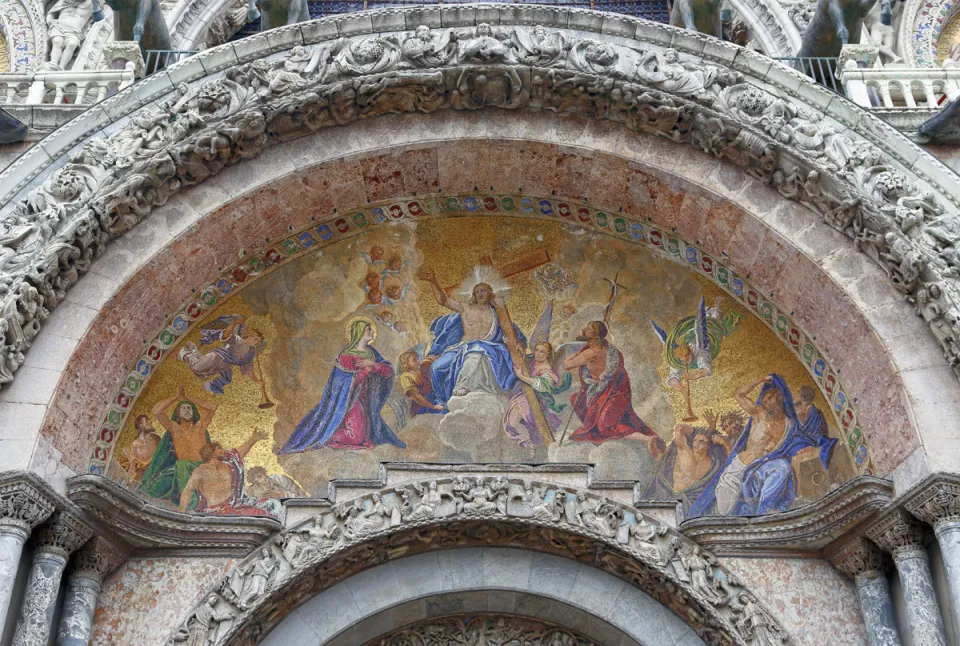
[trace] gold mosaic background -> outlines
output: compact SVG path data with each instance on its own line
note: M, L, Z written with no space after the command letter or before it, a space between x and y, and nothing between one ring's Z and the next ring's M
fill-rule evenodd
M431 267L442 285L453 285L469 277L475 265L490 261L496 267L543 250L575 279L577 287L556 301L551 339L555 346L573 339L586 321L600 318L610 290L604 278L616 276L621 287L609 324L611 342L623 352L637 414L667 442L673 439L673 427L687 411L682 395L664 384L668 372L661 343L650 328L650 318L667 330L681 317L693 315L702 295L710 306L723 292L712 283L681 266L627 242L557 223L524 221L503 217L437 219L400 224L372 231L292 261L252 283L211 312L204 323L226 314L244 314L250 325L262 331L268 344L260 360L274 408L260 410L261 387L235 369L233 381L219 397L204 391L202 383L177 356L179 345L157 370L129 416L114 454L119 457L135 436L133 420L183 385L188 396L216 401L218 410L208 431L227 448L238 446L258 427L268 430L272 439L257 444L246 457L246 467L264 466L270 474L286 474L311 494L322 493L331 478L375 477L380 461L486 462L567 461L597 463L598 477L649 481L654 465L644 444L635 440L614 440L599 446L575 444L539 448L534 461L503 432L502 417L477 412L456 429L448 428L452 416L428 415L415 416L397 435L408 444L404 451L384 444L366 452L325 449L292 455L275 455L301 418L318 402L337 355L344 345L343 324L358 313L367 315L362 284L369 267L362 255L378 244L385 249L384 258L403 257L406 294L392 312L406 326L402 335L379 325L375 348L396 367L399 353L429 339L429 322L449 311L437 304L428 285L414 278L419 268ZM721 352L713 363L713 376L691 384L691 403L703 426L703 410L740 410L733 396L736 388L775 372L783 376L795 394L805 384L817 391L815 404L826 414L832 438L840 436L812 378L770 329L731 298L725 296L720 309L738 311L743 319L737 332L723 340ZM510 290L507 304L513 320L529 337L546 301L532 271L508 279ZM818 473L801 482L797 504L825 493L853 475L846 446L837 446L829 474ZM184 341L198 343L202 323ZM114 465L109 474L122 481L125 476ZM580 387L575 374L571 395ZM579 426L575 416L568 431ZM384 419L395 422L385 408Z

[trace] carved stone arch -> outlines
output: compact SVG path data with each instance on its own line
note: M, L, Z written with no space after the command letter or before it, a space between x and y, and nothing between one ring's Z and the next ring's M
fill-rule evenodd
M585 563L621 578L673 611L708 644L767 645L793 643L787 632L746 586L711 555L687 538L631 506L556 484L502 477L458 476L404 483L344 501L286 530L236 565L185 618L168 643L205 643L211 646L256 644L291 610L330 586L378 565L420 553L463 547L514 547L553 554Z

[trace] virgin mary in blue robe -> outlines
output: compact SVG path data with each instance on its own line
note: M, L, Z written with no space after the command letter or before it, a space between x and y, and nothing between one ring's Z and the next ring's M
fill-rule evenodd
M324 447L344 449L366 449L386 443L405 449L405 445L394 433L380 415L392 388L394 379L394 368L370 344L375 336L372 320L359 317L350 323L348 344L338 356L319 403L305 415L278 453L282 454L297 453Z
M748 464L741 473L741 489L730 515L739 516L752 516L789 510L793 505L796 494L796 477L792 463L793 458L800 450L810 447L819 447L821 462L824 468L828 468L837 439L826 437L822 414L818 409L813 408L805 423L799 422L792 395L785 381L781 376L773 374L771 383L763 383L756 404L760 406L765 393L774 388L778 389L782 396L788 428L779 446L769 453ZM701 495L687 513L688 517L716 514L716 487L723 473L737 455L746 447L753 421L752 416L724 464L715 474Z

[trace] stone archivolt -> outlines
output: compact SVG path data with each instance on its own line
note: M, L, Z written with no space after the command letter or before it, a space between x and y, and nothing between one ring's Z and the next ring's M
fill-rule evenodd
M952 366L960 365L960 252L954 245L960 225L944 202L957 203L948 188L938 195L925 188L940 169L927 159L923 181L889 162L888 156L916 158L916 150L904 141L887 142L885 150L823 118L807 105L744 81L742 74L698 60L681 60L677 51L639 43L630 47L541 27L480 26L436 31L422 26L412 33L336 39L307 46L297 45L280 57L229 67L224 77L190 86L181 83L170 95L133 113L128 124L107 137L87 139L63 166L16 204L0 223L0 383L11 381L45 318L112 238L121 235L182 187L200 183L223 168L257 156L266 145L320 129L386 113L429 112L441 109L473 110L493 107L568 112L621 122L635 130L671 138L737 164L784 195L810 207L882 267L929 325ZM617 18L617 22L661 40L676 31ZM767 83L810 84L784 69L767 71ZM725 56L745 59L741 69L749 69L751 53L733 49ZM879 124L871 124L879 141L884 138ZM573 17L590 13L556 12ZM270 32L276 38L292 31Z
M757 599L709 553L671 529L631 507L571 489L526 480L479 476L459 477L407 483L344 502L281 533L236 566L180 625L168 644L254 644L290 610L336 582L382 562L428 550L470 545L518 546L585 561L629 581L685 619L707 643L770 646L790 643L789 637Z

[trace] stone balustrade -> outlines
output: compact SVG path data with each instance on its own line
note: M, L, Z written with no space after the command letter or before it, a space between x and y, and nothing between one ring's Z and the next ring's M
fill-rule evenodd
M840 58L839 78L848 99L886 121L896 129L909 135L914 135L921 124L935 114L946 104L960 96L960 65L948 59L942 67L911 68L890 64L885 66L878 62L876 48L858 45L846 46Z
M133 84L135 76L133 63L128 63L124 69L118 69L86 71L46 71L27 73L0 73L0 106L66 105L89 106Z

